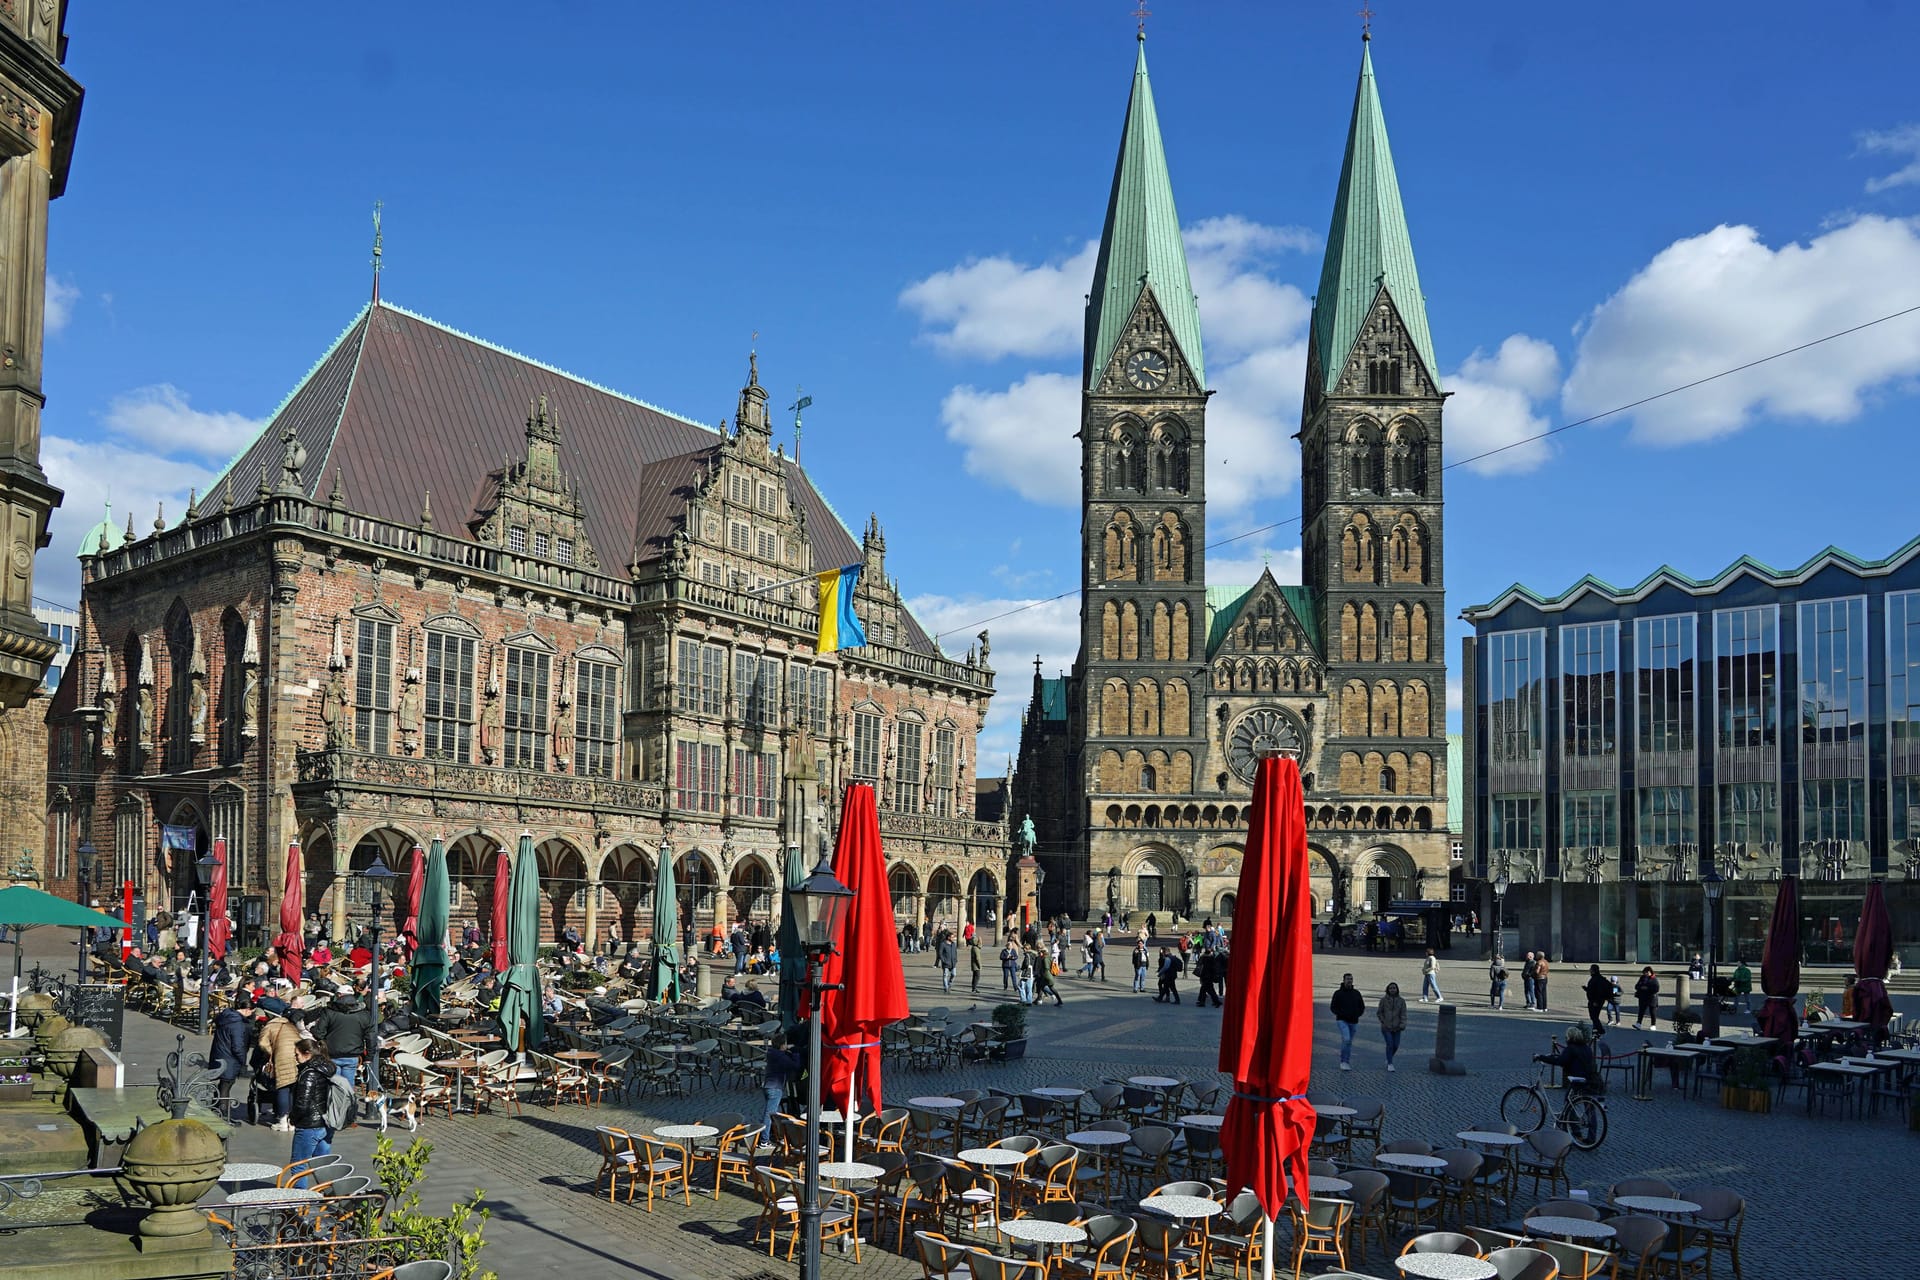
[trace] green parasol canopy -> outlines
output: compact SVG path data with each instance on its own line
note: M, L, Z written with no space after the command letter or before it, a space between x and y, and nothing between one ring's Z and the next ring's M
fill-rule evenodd
M652 982L653 994L656 999L678 999L680 992L678 969L678 915L677 888L671 850L663 848L659 856L653 907L654 974Z
M801 948L793 894L804 885L809 873L803 853L797 844L787 849L784 874L784 890L776 939L780 955L780 985L779 1008L784 1028L790 1032L799 1025L807 974L806 960Z
M522 833L512 864L508 928L508 968L503 978L499 1017L505 1042L510 1049L537 1049L545 1038L541 984L537 966L539 917L539 882L532 834Z
M450 913L450 888L443 840L435 837L427 854L416 932L418 942L413 954L410 973L412 990L411 1005L414 1013L435 1016L441 1012L440 992L445 983L447 970L446 938Z
M15 958L14 971L16 979L21 971L21 952L20 931L29 928L47 926L74 928L96 927L117 930L124 928L126 923L118 918L24 885L16 885L0 890L0 923L13 931Z

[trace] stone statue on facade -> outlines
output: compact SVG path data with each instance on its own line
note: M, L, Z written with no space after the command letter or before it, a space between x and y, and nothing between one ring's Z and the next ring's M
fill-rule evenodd
M103 673L97 697L102 712L100 722L97 753L103 757L112 755L118 746L117 735L119 707L119 693L114 681L110 659Z
M498 695L490 692L483 702L479 735L483 763L494 767L500 763L503 725L501 701Z
M334 669L322 693L321 716L324 727L324 742L327 749L343 749L347 743L348 695L342 670Z
M245 670L242 683L240 714L240 733L243 739L252 740L258 736L260 692L260 678L257 666L249 665Z
M423 692L421 686L422 677L419 668L408 668L404 675L402 689L398 705L398 716L402 751L409 756L419 752L423 721Z
M136 701L136 720L137 742L142 750L151 750L155 717L155 704L154 693L151 687L144 686L139 689Z
M197 671L191 675L189 693L189 711L190 741L195 744L203 744L206 740L206 729L209 703L205 673Z
M557 704L553 722L551 756L556 771L564 772L569 769L572 756L575 718L571 699L563 696Z

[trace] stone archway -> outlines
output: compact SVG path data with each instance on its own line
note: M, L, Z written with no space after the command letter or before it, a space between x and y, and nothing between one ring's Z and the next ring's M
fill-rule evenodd
M961 898L961 882L959 876L951 867L943 865L933 871L927 882L926 913L936 929L944 927L951 928L958 933L963 905Z
M592 943L584 920L587 890L586 856L572 841L562 837L552 837L536 845L536 863L539 868L540 887L547 906L550 940L557 940L570 923L580 930L590 950Z
M731 874L728 895L734 919L750 924L756 922L770 926L778 925L774 915L775 904L772 870L759 855L745 854L737 860Z
M336 943L355 941L363 928L372 923L374 894L378 892L382 906L378 923L384 939L394 933L394 903L406 895L407 855L420 840L412 833L394 826L380 825L365 832L355 840L342 868L337 851L324 863L310 851L305 858L309 911L316 911L332 921L332 933ZM377 858L394 877L376 885L365 873Z
M1122 895L1130 895L1130 902L1123 901L1122 906L1142 915L1152 913L1164 920L1171 920L1174 913L1185 904L1185 863L1168 845L1153 845L1137 849L1128 856L1122 871Z
M888 872L889 892L896 924L916 926L921 918L920 908L921 896L919 875L909 864L903 862L892 865Z
M496 860L503 847L498 838L482 830L470 830L453 835L445 844L450 893L450 922L454 938L461 939L468 924L477 924L483 937L490 935Z
M978 929L992 926L999 918L1000 891L997 879L991 872L983 869L975 872L969 881L967 897L967 919Z
M679 905L678 915L683 935L681 941L683 945L688 928L692 928L696 946L711 938L715 922L721 882L719 870L714 858L697 847L680 855L675 862L675 884Z
M1370 848L1354 862L1353 884L1358 896L1373 907L1376 913L1383 911L1390 901L1415 897L1418 868L1412 857L1396 845L1382 844Z
M599 876L600 889L603 897L611 896L611 920L602 912L602 926L610 925L618 929L623 944L635 942L652 934L651 915L657 872L653 856L630 843L613 848L602 861Z

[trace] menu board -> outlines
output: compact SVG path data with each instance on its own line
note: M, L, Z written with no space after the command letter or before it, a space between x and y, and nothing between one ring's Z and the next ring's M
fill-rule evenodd
M76 1025L93 1028L105 1036L111 1048L117 1053L121 1047L125 1007L123 988L116 984L90 984L68 987L69 1020Z

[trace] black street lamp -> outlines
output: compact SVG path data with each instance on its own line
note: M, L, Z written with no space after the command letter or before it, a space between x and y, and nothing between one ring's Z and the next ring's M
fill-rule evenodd
M1716 865L1710 864L1700 879L1706 902L1704 926L1707 965L1706 974L1707 991L1702 1020L1703 1034L1710 1038L1721 1033L1721 1010L1716 987L1718 937L1718 914L1726 883Z
M90 893L97 856L97 850L90 839L83 839L76 852L78 876L76 886L76 901L83 906L90 906ZM86 984L88 976L88 959L89 945L94 931L90 926L80 931L77 977L78 984Z
M1511 884L1511 878L1503 869L1491 883L1496 902L1494 915L1493 954L1504 955L1504 898Z
M379 1001L383 964L380 943L380 928L383 908L382 891L395 876L376 850L370 865L358 874L372 883L370 907L371 951L368 1047L369 1059L369 1096L377 1094L380 1088L379 1055Z
M210 977L210 956L209 933L211 921L210 908L210 890L218 863L211 850L192 864L202 913L199 934L199 993L197 1023L197 1035L207 1035Z
M804 1242L800 1280L819 1280L821 1263L819 1143L821 1101L819 1080L822 1052L821 994L840 985L819 982L820 965L836 951L854 893L832 873L829 850L823 838L819 863L805 882L791 893L801 946L806 957L808 986L812 996L810 1003L807 1085L807 1136L800 1215Z

